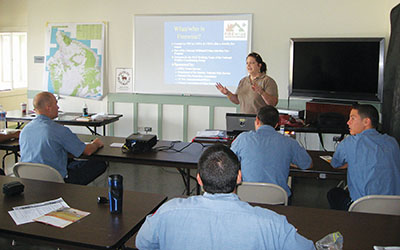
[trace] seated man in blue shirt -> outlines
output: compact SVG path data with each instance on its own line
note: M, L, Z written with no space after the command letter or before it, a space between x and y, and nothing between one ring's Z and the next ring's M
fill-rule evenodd
M92 181L104 172L107 166L104 162L91 160L75 161L68 162L68 152L74 156L78 157L83 154L90 155L105 145L100 139L96 139L91 143L86 145L68 128L56 123L52 120L58 116L58 108L57 101L53 94L48 92L41 92L34 97L33 103L37 117L23 128L19 139L21 155L21 162L41 163L46 164L56 169L64 178L65 182L70 183L86 185Z
M231 149L238 157L241 163L243 181L248 182L263 182L276 184L280 186L287 192L288 196L291 196L291 191L287 185L287 181L290 169L290 165L293 164L302 169L306 169L312 167L312 162L311 158L304 148L300 146L297 141L287 136L282 135L275 130L278 124L279 118L279 112L272 106L264 106L259 111L256 117L255 124L256 131L251 131L242 133L236 138L232 144Z
M332 209L347 210L352 202L364 196L371 195L400 195L400 152L398 143L394 138L385 134L380 134L376 129L379 122L379 114L375 107L371 105L354 105L350 113L350 117L347 123L351 134L339 144L332 158L331 165L335 168L347 168L347 183L349 193L337 188L332 189L328 193L328 199Z
M160 207L157 212L147 217L136 238L136 245L140 250L149 249L259 249L315 249L312 241L306 239L296 232L295 228L287 222L286 217L279 215L272 211L258 207L253 207L246 202L240 201L235 192L236 187L241 181L240 163L234 153L224 145L219 144L207 148L199 159L197 180L206 192L201 196L192 196L186 199L182 198L176 198L169 201Z

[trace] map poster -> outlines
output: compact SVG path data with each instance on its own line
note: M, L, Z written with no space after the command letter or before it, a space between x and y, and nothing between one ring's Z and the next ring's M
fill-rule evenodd
M104 59L105 37L105 23L49 23L46 30L45 59L45 87L50 92L63 95L95 99L101 99L103 95Z

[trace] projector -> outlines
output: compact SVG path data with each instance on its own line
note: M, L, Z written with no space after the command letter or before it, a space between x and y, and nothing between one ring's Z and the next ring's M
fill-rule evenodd
M125 146L132 152L143 152L150 151L152 148L157 142L157 135L145 134L134 133L127 137L126 140Z

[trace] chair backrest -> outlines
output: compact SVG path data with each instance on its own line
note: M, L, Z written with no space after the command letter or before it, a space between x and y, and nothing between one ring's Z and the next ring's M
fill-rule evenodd
M349 211L354 212L376 213L381 214L396 215L400 215L400 195L371 195L365 196L360 198L353 202L349 208Z
M59 172L55 169L45 164L35 163L19 162L14 165L13 170L14 173L16 177L31 179L49 181L55 182L64 183L64 179Z
M244 201L258 203L276 205L281 204L288 205L288 197L287 193L283 188L278 185L270 183L262 183L246 182L242 182L237 189L237 193L240 199Z

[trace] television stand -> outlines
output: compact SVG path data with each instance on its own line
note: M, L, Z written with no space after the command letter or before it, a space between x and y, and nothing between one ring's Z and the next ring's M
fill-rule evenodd
M307 102L306 103L306 124L317 124L318 118L321 114L326 113L335 113L343 115L347 120L348 118L353 105L355 102L336 101L326 100L321 100L315 101L315 99L311 100L313 101Z
M356 101L346 101L342 100L328 99L322 99L314 98L316 99L312 99L311 102L316 103L338 104L347 105L354 105L359 103Z

